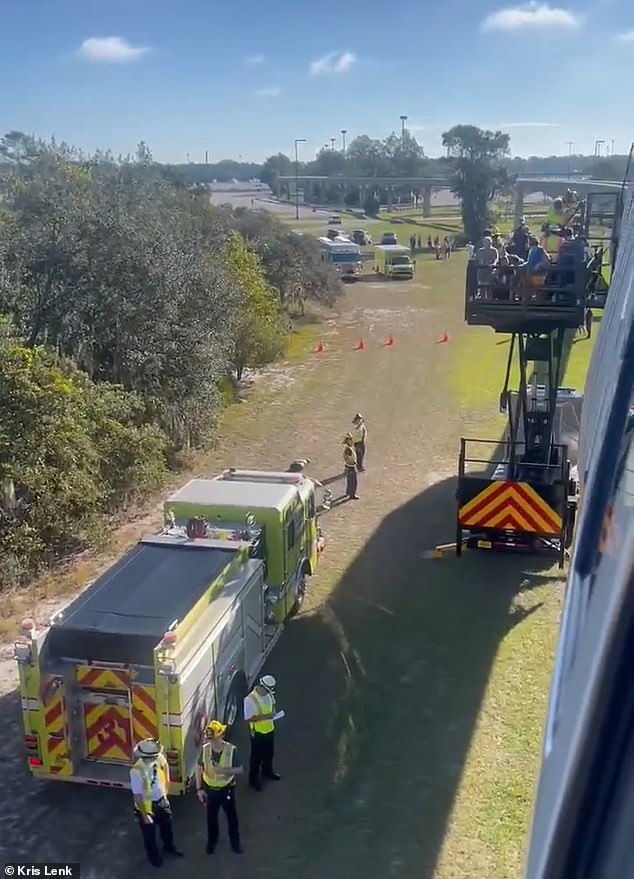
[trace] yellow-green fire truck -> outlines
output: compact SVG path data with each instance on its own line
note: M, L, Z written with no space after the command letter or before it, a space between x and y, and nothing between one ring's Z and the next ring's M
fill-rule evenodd
M242 701L281 634L284 622L301 601L306 577L314 570L322 542L318 531L314 482L301 474L229 471L214 480L193 480L166 502L169 522L162 533L142 540L104 573L39 633L28 619L13 649L19 672L24 735L29 767L35 777L79 782L104 787L127 788L134 744L146 737L157 737L164 747L171 771L171 795L184 793L193 774L206 723L215 716L232 725L239 716Z

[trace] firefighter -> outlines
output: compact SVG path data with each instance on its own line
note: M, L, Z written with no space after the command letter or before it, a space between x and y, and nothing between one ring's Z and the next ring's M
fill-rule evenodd
M278 781L282 777L273 769L276 702L275 697L276 679L270 675L264 675L244 700L244 715L249 727L251 739L251 746L249 772L249 784L254 790L261 791L262 787L260 773L266 779Z
M217 844L219 832L218 815L220 808L224 809L227 820L230 843L233 853L242 854L239 825L235 799L236 776L243 774L243 768L239 764L236 747L223 739L227 726L214 719L206 727L206 740L202 748L196 771L196 788L199 801L206 806L207 816L207 854L213 854Z
M362 415L358 412L352 420L353 428L352 432L355 450L357 458L357 466L358 472L364 472L364 461L367 443L367 429Z
M554 227L563 230L568 224L571 218L574 214L574 211L566 210L563 198L555 198L552 203L551 209L548 211L543 229L544 233L543 244L544 248L550 255L557 254L561 245L563 239L561 235L553 234L550 227Z
M148 860L155 867L161 866L164 854L182 858L183 854L174 845L171 808L167 797L170 783L169 768L160 743L153 739L146 739L139 742L134 750L135 762L130 770L130 785L134 800L135 815L139 823ZM163 853L159 850L157 836L157 826L163 847Z
M346 497L351 500L355 500L359 499L357 492L358 483L357 470L357 456L354 445L352 433L348 433L344 438L343 443L344 447L343 454L346 482Z

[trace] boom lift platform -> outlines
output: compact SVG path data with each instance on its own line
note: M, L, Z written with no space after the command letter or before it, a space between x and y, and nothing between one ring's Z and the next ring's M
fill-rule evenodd
M500 396L500 410L508 414L508 426L502 441L461 438L458 474L456 534L456 554L460 556L463 548L534 553L555 556L561 569L572 539L577 506L577 487L570 445L577 431L570 429L570 412L579 419L582 397L573 390L560 387L567 355L577 329L583 325L587 307L604 307L610 275L605 262L612 266L618 242L619 194L588 196L575 229L579 235L562 246L559 255L536 286L521 267L502 283L493 277L483 284L474 258L468 262L464 318L469 325L490 326L497 333L511 334L504 387ZM609 246L591 243L601 220L611 224ZM508 390L514 362L519 376L518 390Z

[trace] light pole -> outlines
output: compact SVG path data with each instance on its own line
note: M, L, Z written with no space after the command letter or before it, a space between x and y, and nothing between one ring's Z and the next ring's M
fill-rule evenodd
M342 141L342 151L345 158L346 148L346 140L347 130L345 129L341 129Z
M336 138L332 137L330 140L331 144L331 150L334 151Z
M402 115L400 116L401 124L401 138L404 139L405 129L405 124L408 118L407 115Z
M298 145L301 143L306 143L306 139L301 138L294 140L295 160L295 191L296 213L296 219L299 219L299 190L298 186L299 170L299 166Z
M576 142L570 141L567 142L569 148L568 157L568 166L567 175L570 179L571 171L571 158L573 154L573 148Z

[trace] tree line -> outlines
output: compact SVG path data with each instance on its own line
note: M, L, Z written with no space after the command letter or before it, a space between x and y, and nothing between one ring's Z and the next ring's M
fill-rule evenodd
M160 483L183 450L203 447L212 440L219 412L246 368L260 367L282 354L294 310L301 310L307 296L331 306L341 290L336 276L322 264L316 240L291 233L273 216L211 206L206 192L154 162L147 147L141 144L135 157L117 160L106 154L86 156L64 144L48 143L13 132L0 141L0 538L0 589L22 583L42 566L92 543L106 517L124 509Z
M375 139L365 135L354 138L344 153L343 149L322 148L314 159L299 162L298 173L318 176L334 176L345 173L355 176L383 177L418 176L442 177L449 174L448 157L434 158L426 156L423 146L406 130L403 137L394 133L383 139ZM574 155L514 157L504 156L502 164L509 174L559 174L564 177L572 172L587 175L594 179L620 182L625 174L627 163L627 155L594 156ZM227 159L211 164L193 163L170 166L186 179L200 183L227 182L234 179L244 181L256 178L273 185L279 176L292 176L295 171L294 157L289 154L279 153L268 157L263 163L248 163Z

